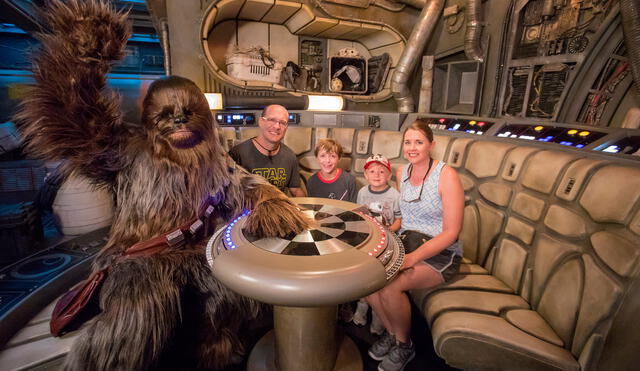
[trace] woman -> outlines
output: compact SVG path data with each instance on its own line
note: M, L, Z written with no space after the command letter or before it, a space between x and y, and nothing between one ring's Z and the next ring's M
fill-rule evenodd
M415 350L410 337L411 317L411 306L406 291L433 287L449 280L457 271L462 255L462 248L458 238L462 225L464 201L464 193L458 176L455 170L441 162L430 157L430 151L435 144L429 124L436 123L429 119L417 119L405 131L403 137L403 153L409 164L398 169L396 175L397 185L400 191L400 208L403 215L401 233L407 254L400 272L393 281L381 290L369 296L367 300L383 323L387 331L369 350L369 355L374 359L382 361L378 369L382 371L401 370L415 355Z

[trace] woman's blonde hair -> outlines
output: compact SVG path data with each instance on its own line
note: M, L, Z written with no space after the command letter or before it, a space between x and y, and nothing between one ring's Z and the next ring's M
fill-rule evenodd
M340 159L343 154L343 148L338 142L333 139L325 138L318 141L315 148L314 153L317 158L319 152L323 149L327 152L333 152L337 154Z

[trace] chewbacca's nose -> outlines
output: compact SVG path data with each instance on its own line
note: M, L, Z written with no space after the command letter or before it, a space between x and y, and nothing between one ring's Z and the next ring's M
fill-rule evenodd
M174 118L174 124L183 124L187 122L187 118L186 117L181 115Z

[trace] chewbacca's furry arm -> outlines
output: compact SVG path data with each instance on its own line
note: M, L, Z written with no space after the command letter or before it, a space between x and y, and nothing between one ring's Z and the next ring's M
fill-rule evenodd
M262 237L284 237L292 233L297 234L310 227L310 222L308 218L304 216L300 209L289 200L286 195L269 183L263 178L259 176L243 172L241 180L241 184L245 194L245 199L248 203L248 207L252 210L247 220L247 229L249 233Z
M27 151L32 155L50 160L66 159L63 172L75 170L90 178L96 183L110 183L121 166L117 150L123 145L116 140L128 136L116 134L123 130L118 100L115 94L105 92L106 75L114 61L122 59L131 28L126 21L127 14L116 12L111 5L102 2L71 0L65 2L55 0L39 13L52 32L38 35L42 43L40 53L35 57L33 69L35 84L28 97L23 101L15 118L25 140Z

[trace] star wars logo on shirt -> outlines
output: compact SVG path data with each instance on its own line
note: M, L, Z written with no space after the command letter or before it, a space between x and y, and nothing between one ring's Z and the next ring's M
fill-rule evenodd
M270 181L268 182L279 188L282 188L286 186L287 178L286 168L255 168L251 173L259 175Z

